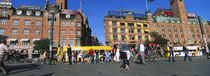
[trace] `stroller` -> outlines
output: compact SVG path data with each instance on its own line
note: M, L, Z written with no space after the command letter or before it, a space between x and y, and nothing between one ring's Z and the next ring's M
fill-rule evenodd
M22 63L31 63L31 60L27 57L29 57L28 52L28 50L24 49L22 50L21 50L20 54L20 58Z

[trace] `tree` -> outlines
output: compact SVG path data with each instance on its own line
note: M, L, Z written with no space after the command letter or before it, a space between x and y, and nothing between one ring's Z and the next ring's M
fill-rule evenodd
M160 44L161 47L165 47L167 44L169 40L167 40L167 39L162 37L158 32L151 32L150 35L152 38L152 39L151 43Z
M49 39L40 39L42 40L38 40L34 42L34 46L35 44L34 49L36 50L40 50L40 54L41 52L43 55L44 51L49 51L49 47L50 41Z

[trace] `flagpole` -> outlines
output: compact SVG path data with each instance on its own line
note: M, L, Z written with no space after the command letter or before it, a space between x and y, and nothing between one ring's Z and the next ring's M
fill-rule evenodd
M80 1L80 8L82 11L82 1Z
M148 0L146 0L146 9L148 12Z

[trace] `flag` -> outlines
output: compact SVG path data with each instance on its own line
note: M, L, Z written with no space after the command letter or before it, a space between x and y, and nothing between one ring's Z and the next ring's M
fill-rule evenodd
M85 3L83 2L85 1L81 1L81 4Z
M155 0L146 0L149 2L153 2Z

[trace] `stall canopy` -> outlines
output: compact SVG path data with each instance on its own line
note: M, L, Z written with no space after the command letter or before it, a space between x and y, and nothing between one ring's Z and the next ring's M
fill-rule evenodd
M29 38L23 38L19 41L29 41Z

